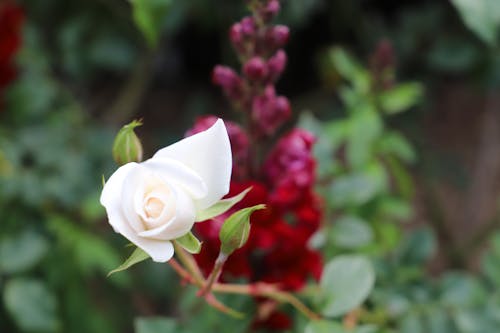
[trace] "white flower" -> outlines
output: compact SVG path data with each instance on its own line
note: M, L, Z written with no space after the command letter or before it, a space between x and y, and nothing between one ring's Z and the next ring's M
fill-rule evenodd
M190 231L195 221L197 212L206 209L220 200L229 190L232 162L230 143L223 121L219 119L211 128L180 141L160 150L150 159L141 163L128 163L116 170L106 183L101 195L100 202L106 209L109 221L116 232L121 234L148 254L154 261L165 262L173 256L174 250L171 241L184 235Z

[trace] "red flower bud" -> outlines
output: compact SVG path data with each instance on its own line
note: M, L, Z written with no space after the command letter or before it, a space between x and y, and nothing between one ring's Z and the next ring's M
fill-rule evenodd
M243 69L244 74L252 81L260 81L264 80L267 76L268 74L268 70L266 62L261 58L259 57L253 57L244 64Z

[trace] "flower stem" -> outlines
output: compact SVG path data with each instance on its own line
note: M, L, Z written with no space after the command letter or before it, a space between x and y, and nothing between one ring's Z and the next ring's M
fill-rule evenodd
M219 255L216 260L212 271L210 274L204 287L200 290L199 294L200 296L204 296L208 294L211 290L213 286L219 279L222 272L222 269L228 257L228 256L220 252Z
M196 285L202 286L205 284L205 280L201 271L199 267L194 259L192 255L187 252L180 246L174 241L173 243L174 245L175 253L177 253L178 257L181 262L186 268L190 274L192 278L196 281Z

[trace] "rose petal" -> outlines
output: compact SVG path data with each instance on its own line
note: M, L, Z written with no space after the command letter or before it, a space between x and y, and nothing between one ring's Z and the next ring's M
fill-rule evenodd
M160 150L153 156L153 160L157 158L171 158L180 161L196 172L203 180L207 187L208 191L205 197L194 201L198 209L204 209L212 205L222 198L228 192L232 166L232 162L231 149L228 135L223 121L220 118L214 125L205 131L195 134L169 146Z
M129 163L116 170L114 174L109 178L105 185L101 195L100 202L105 208L108 216L109 222L115 231L121 234L134 244L142 249L156 262L163 262L167 261L173 256L174 252L173 245L168 241L162 240L162 241L140 237L131 227L128 223L122 211L121 195L123 188L124 181L131 170L133 170L137 167L137 163Z
M156 154L154 157L142 163L141 166L161 177L166 183L179 185L183 187L195 198L202 198L206 196L208 192L206 183L196 171L188 167L183 163L171 158L156 157Z
M175 215L172 219L161 226L156 228L140 232L139 236L162 240L172 240L181 237L190 231L195 221L195 212L193 200L183 191L177 188L173 188L174 194L176 198L176 210Z

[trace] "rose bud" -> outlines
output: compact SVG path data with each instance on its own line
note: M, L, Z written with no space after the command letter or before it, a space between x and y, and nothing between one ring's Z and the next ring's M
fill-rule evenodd
M158 151L152 158L140 163L130 162L118 168L105 183L100 199L101 204L105 207L109 222L115 231L121 234L151 257L155 262L165 262L172 258L174 251L172 241L188 234L201 213L218 202L229 191L232 163L230 143L224 123L219 119L214 125L205 131L184 139Z
M244 64L243 69L244 74L252 81L262 81L267 77L268 71L267 65L264 60L260 57L253 57Z
M135 128L142 125L141 121L134 120L130 124L123 126L115 138L112 149L113 158L117 164L122 165L131 162L139 162L142 160L143 152L142 144L137 136L134 131Z

